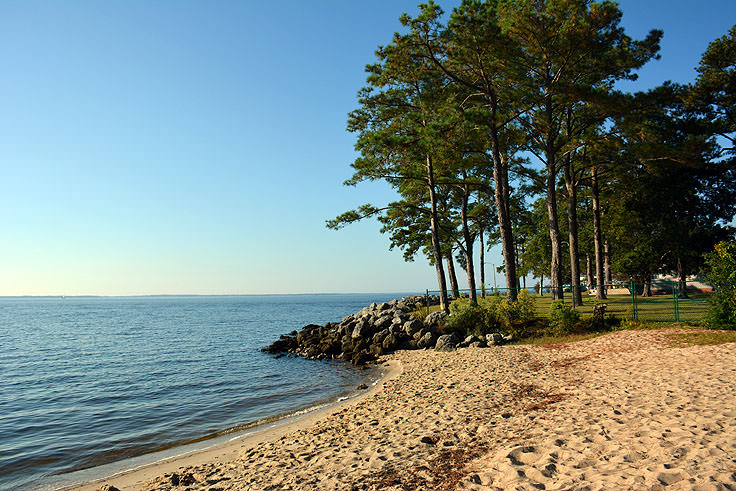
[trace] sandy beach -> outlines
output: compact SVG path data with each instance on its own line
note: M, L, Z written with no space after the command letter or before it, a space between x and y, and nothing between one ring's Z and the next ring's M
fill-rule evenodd
M461 349L455 352L401 351L381 359L390 367L389 374L379 385L357 398L230 444L79 487L85 491L111 485L123 490L275 490L279 489L358 490L384 489L399 490L513 490L686 489L705 490L736 489L736 344L676 347L672 343L673 330L654 331L622 331L575 343L540 346L512 346Z

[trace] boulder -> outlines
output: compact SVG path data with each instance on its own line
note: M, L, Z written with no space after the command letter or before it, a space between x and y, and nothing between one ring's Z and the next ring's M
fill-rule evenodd
M439 336L435 345L435 350L440 351L454 351L458 343L457 337L453 334L447 334L445 335Z
M355 340L356 339L363 339L367 337L371 334L371 329L369 323L362 321L357 324L353 330L351 337Z
M408 336L413 337L415 333L416 333L421 329L423 325L420 321L414 319L408 321L404 323L403 328L404 331Z
M417 342L417 347L421 349L430 348L434 346L436 342L436 338L434 334L427 330Z
M384 350L381 344L372 344L369 349L370 354L375 355L373 356L378 357L384 354Z
M400 324L391 324L390 328L389 329L390 333L391 333L398 336L403 333L402 325Z
M391 333L383 340L382 347L388 351L392 351L398 348L400 341L398 337L395 334Z
M385 337L389 335L389 330L387 329L383 329L385 330L380 331L375 334L374 335L372 339L372 344L381 345Z
M470 344L469 343L469 347L474 348L481 348L485 347L485 343L480 342L482 341L477 341Z
M433 312L426 316L424 323L425 326L430 326L434 325L436 326L439 321L447 317L446 313L442 311L436 311L438 312Z
M496 345L500 345L503 344L503 338L501 334L499 333L492 333L486 335L486 342L488 346Z
M364 365L369 362L375 360L375 356L364 350L360 350L362 351L355 352L352 357L351 361L353 365L359 366Z
M376 329L380 329L387 328L392 324L393 320L393 316L389 315L384 315L380 317L373 323L373 324Z
M282 353L295 351L299 347L296 336L281 336L281 338L262 350L264 352L272 354Z

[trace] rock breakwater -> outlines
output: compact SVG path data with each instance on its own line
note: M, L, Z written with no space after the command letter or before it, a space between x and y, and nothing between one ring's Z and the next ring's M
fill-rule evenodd
M425 307L428 299L430 305L439 305L438 296L409 296L401 299L379 304L374 303L336 323L328 323L323 326L311 324L285 335L261 351L278 355L288 354L313 359L339 359L357 365L363 365L375 360L382 355L400 349L423 349L432 348L442 351L451 351L459 347L473 346L478 347L502 343L505 339L498 333L489 334L482 338L471 336L460 339L456 333L441 332L440 324L446 315L442 312L432 312L421 320L415 313Z

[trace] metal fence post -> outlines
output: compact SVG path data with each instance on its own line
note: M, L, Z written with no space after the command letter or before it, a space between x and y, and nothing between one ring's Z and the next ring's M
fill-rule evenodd
M425 302L427 311L427 315L429 315L430 311L429 291L428 289L427 289L425 293Z
M679 305L678 290L679 286L678 282L672 281L673 301L673 307L674 321L678 323L680 319L679 312Z
M638 320L638 316L636 298L636 285L637 284L632 281L630 283L631 294L632 296L632 304L633 316L634 320Z

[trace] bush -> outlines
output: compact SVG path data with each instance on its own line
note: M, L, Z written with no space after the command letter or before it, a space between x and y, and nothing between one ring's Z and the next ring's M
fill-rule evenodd
M495 319L489 308L478 305L474 305L468 302L457 301L450 304L450 316L446 318L447 330L454 332L461 336L466 336L470 334L477 336L482 336L489 332L489 328L495 325Z
M709 327L723 329L736 329L736 241L722 242L715 246L715 250L706 256L707 279L715 286L715 292L710 301L710 306L706 316L706 323Z
M512 323L517 322L529 322L535 318L534 301L533 297L526 291L522 290L519 294L516 301L509 301L506 296L498 298L491 306L492 311L500 323L507 327Z
M550 320L557 334L567 334L575 329L580 318L580 314L574 307L567 305L561 300L555 300L551 305Z

